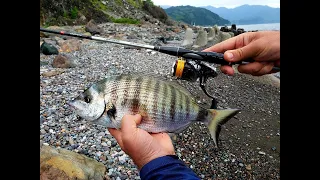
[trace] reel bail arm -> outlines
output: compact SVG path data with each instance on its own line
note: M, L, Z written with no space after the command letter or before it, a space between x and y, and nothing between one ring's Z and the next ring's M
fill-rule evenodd
M217 109L217 100L214 96L209 94L206 89L205 86L206 86L206 82L208 78L208 76L200 76L200 86L203 91L206 95L212 99L210 109Z

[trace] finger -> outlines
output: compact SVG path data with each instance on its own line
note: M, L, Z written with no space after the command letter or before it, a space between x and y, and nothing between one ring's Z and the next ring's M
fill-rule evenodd
M259 52L258 53L259 49L255 44L256 43L251 43L246 46L233 50L229 50L224 53L224 59L230 62L235 62L251 58L256 56Z
M212 46L202 51L207 52L225 52L225 51L230 49L234 49L236 45L236 43L238 36L234 37L233 37Z
M125 115L122 120L121 126L121 130L123 134L122 135L122 140L124 143L125 144L130 144L134 142L135 142L138 137L139 128L138 130L137 125L138 124L141 122L141 118L142 118L140 114L136 114L138 115Z
M267 66L271 66L270 70L270 72L273 66L273 64L269 62L270 63L266 62L253 62L248 64L243 65L239 65L238 67L238 71L241 73L244 73L254 75L258 75L259 73L263 68L263 67Z
M255 37L255 33L247 32L234 37L230 38L219 43L215 45L204 50L202 51L209 52L225 52L225 51L234 49L243 47L249 44Z
M123 144L121 134L122 136L121 131L118 130L113 128L108 128L108 130L112 136L116 139L121 148L123 147Z
M224 74L231 75L231 76L234 75L234 69L232 67L228 66L220 66L220 69Z
M259 76L272 73L272 70L274 66L273 63L266 63L262 68L261 70L256 73L255 73L251 75L258 76Z
M108 130L113 137L117 138L117 137L121 136L121 131L114 128L108 128Z
M141 121L141 115L139 114L135 114L137 115L124 115L124 117L122 119L121 125L121 129L124 134L132 134L135 130L136 132L137 127L137 123L138 125Z
M254 62L247 64L243 65L239 65L238 67L238 71L241 73L251 74L259 72L262 69L263 65L263 64L259 62Z

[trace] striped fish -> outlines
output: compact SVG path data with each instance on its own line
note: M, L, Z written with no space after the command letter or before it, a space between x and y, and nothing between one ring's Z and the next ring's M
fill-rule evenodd
M220 130L219 126L224 123L240 111L237 109L227 109L223 110L209 109L202 107L195 101L190 93L184 88L178 84L162 80L154 77L139 75L121 75L109 77L92 85L75 99L68 103L77 115L92 123L102 125L111 128L120 128L122 117L126 114L141 114L142 120L138 127L152 133L164 132L171 133L177 133L181 132L193 123L199 121L207 125L214 142L217 147L217 140Z

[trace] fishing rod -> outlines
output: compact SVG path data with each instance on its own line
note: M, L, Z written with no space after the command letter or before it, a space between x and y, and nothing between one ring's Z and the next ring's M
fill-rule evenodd
M212 103L211 107L216 108L216 101L214 97L207 92L205 88L206 82L209 77L213 78L217 76L216 68L211 66L206 62L211 63L223 65L227 65L231 66L237 64L247 64L255 61L252 59L243 61L235 62L227 62L224 58L223 53L211 52L204 52L194 51L186 49L180 47L162 46L154 46L113 39L109 39L101 37L85 35L71 32L51 30L40 27L40 31L45 32L63 35L81 38L118 44L153 50L163 53L179 57L177 61L173 63L172 72L173 76L175 76L181 79L192 81L200 80L200 86L204 92L208 97L212 98ZM280 68L276 67L272 67L274 71L280 71Z
M159 51L159 52L175 56L182 57L187 59L191 59L205 61L211 63L223 65L248 64L247 63L253 62L255 60L250 60L234 62L227 62L224 58L224 57L223 53L209 52L197 52L186 49L179 47L158 46L154 46L135 43L126 41L111 39L104 38L100 37L84 35L70 32L61 31L57 31L49 29L41 28L40 26L40 31L57 34L69 36L100 41L118 44L131 46ZM279 71L280 71L280 68L274 66L274 70Z

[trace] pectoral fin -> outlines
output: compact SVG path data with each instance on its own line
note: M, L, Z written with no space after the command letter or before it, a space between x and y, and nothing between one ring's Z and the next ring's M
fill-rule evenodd
M116 110L116 108L112 102L108 102L106 105L106 111L108 116L112 122L115 122Z

